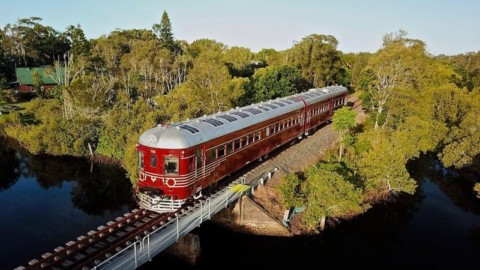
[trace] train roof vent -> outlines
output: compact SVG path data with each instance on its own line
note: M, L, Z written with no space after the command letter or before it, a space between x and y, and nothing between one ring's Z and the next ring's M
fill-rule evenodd
M272 102L272 103L277 105L281 107L284 107L286 105L280 102Z
M230 122L233 122L238 120L238 119L232 116L226 115L222 115L218 116L218 117L226 120Z
M264 106L266 106L272 109L277 109L277 107L271 104L264 104Z
M207 119L202 120L202 121L210 124L214 126L214 127L218 127L223 125L224 123L218 120L209 118Z
M263 106L259 106L258 108L263 109L265 111L269 111L269 109Z
M247 118L250 116L248 114L240 112L232 112L232 114L234 114L243 118Z
M197 128L187 125L181 125L180 128L188 131L193 134L200 132Z
M257 109L252 108L248 108L248 109L243 110L251 113L253 113L251 114L257 115L262 113L262 111Z

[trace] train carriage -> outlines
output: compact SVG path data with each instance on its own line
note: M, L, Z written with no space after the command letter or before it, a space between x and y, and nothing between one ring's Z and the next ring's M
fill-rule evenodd
M139 160L139 180L137 186L137 196L141 207L158 212L170 212L180 208L187 200L201 196L203 190L249 163L266 155L276 148L295 139L300 138L331 119L334 110L346 104L348 92L346 88L341 86L332 86L319 89L311 89L306 92L283 98L255 104L166 126L159 126L146 131L141 135L137 148Z

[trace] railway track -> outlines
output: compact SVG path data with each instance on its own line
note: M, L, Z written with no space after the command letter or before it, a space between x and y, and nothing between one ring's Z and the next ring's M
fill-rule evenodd
M90 231L85 235L80 236L74 241L69 241L63 246L55 248L53 252L49 252L42 255L40 259L34 259L28 262L28 266L19 266L14 270L26 269L24 270L49 269L89 269L142 237L163 224L174 216L176 213L170 213L160 214L146 210L140 209L135 209L130 212L125 214L114 221L110 221L105 225L100 226L95 230Z

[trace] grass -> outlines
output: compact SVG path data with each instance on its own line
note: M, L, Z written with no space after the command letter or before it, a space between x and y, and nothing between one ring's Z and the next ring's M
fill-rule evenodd
M19 111L22 112L28 111L30 110L32 106L32 102L31 100L17 99L18 98L13 95L13 90L3 90L0 94L0 108L6 105L14 105L19 106L24 108L26 109ZM4 115L0 115L0 118L4 118L6 116Z

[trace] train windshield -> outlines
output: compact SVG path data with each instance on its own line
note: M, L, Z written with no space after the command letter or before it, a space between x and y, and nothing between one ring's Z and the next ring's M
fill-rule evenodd
M179 170L179 161L178 157L168 156L166 156L164 160L164 166L165 174L178 174Z

